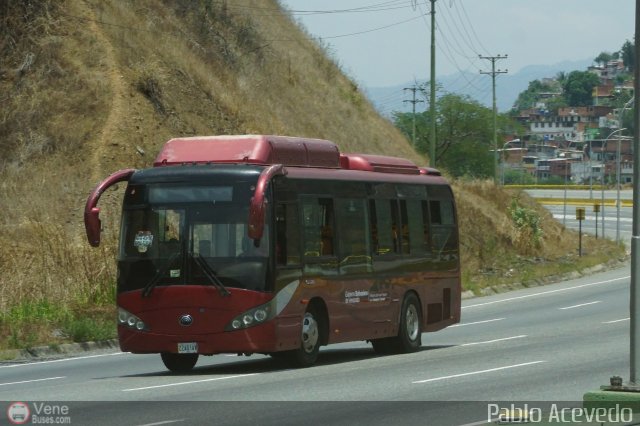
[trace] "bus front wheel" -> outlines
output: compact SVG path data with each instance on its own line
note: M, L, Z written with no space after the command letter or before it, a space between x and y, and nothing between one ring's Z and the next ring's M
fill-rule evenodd
M179 354L173 353L165 352L161 353L161 357L164 364L167 369L174 372L187 372L191 370L195 365L198 359L199 355L197 354Z
M321 343L321 332L323 317L315 307L316 306L310 305L304 315L302 323L301 340L300 348L287 352L288 358L290 362L299 367L308 367L314 365L318 357L319 350Z

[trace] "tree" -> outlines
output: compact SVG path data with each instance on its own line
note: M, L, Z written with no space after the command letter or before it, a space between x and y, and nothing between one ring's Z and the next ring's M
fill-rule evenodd
M627 70L631 72L635 69L635 44L628 40L627 39L621 48L621 57Z
M436 155L436 164L438 168L445 169L455 177L465 176L480 177L490 177L494 175L493 151L493 130L492 109L483 106L469 97L456 94L445 94L438 99L436 103L437 140ZM429 146L430 122L430 110L416 114L416 144L419 152L427 153ZM407 137L411 139L413 118L412 113L398 113L394 113L394 123ZM508 117L499 115L498 128L506 128Z
M601 52L594 60L597 64L602 65L606 65L609 61L613 59L613 55L611 53L607 52Z
M532 80L529 84L527 89L519 94L517 99L514 104L513 108L519 111L534 107L536 103L540 98L541 93L545 93L559 92L560 88L557 83L553 84L548 83L544 83L539 80Z
M569 106L587 106L592 105L592 96L593 88L599 84L600 80L598 76L588 71L573 71L567 76L563 85L564 97Z
M559 71L556 75L555 80L559 83L561 87L563 86L565 81L566 81L567 75L564 71Z

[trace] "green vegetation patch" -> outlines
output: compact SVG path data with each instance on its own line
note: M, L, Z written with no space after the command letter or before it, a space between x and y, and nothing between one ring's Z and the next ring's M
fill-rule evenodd
M116 334L115 309L113 305L100 307L88 305L72 308L45 300L38 301L24 301L12 307L0 316L0 350L29 348L44 345L55 345L73 342L100 341L114 338Z

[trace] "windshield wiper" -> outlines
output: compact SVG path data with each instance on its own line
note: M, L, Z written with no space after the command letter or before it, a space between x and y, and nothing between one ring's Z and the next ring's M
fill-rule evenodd
M163 268L157 271L155 276L147 283L143 289L142 293L142 297L148 297L157 284L161 277L166 274L175 260L180 254L180 252L172 254L169 259L167 265Z
M193 254L192 252L191 256L195 261L197 265L201 268L204 274L214 286L218 289L220 293L223 297L232 295L229 292L213 270L203 257L198 254Z

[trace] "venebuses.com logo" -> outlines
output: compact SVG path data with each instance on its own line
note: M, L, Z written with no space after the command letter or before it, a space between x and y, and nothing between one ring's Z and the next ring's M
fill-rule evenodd
M27 424L30 420L30 424L71 424L70 410L68 405L52 403L38 402L34 402L30 404L23 402L12 402L7 409L7 417L11 424L20 425Z
M24 424L28 422L30 417L30 410L28 404L21 402L14 402L9 405L7 412L7 416L9 420L12 424Z

